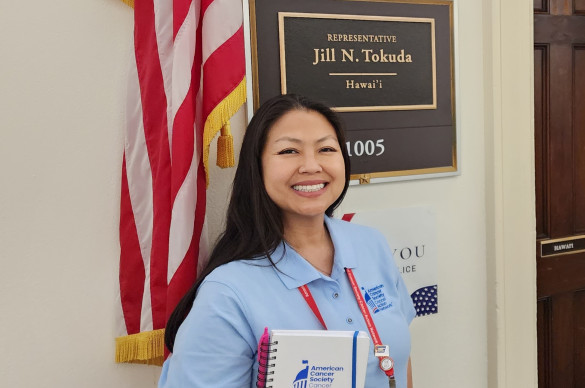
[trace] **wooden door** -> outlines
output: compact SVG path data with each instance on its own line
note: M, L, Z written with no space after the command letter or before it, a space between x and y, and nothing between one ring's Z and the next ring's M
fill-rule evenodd
M585 388L585 0L534 0L534 16L535 126L536 196L537 234L538 354L539 388Z

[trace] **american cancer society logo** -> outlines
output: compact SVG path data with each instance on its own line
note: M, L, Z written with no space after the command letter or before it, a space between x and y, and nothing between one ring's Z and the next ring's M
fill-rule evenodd
M342 367L329 365L325 366L309 365L308 360L302 360L303 368L298 373L292 384L292 388L327 388L331 387L333 382L336 377L336 373L343 372L344 368Z
M361 287L364 294L364 298L366 303L372 312L375 314L392 307L392 303L387 298L383 291L384 287L384 284L380 284L376 286L368 289Z

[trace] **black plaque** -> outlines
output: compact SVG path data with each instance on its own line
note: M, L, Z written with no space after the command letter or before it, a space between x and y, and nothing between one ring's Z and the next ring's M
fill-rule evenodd
M541 242L541 257L554 256L572 253L585 252L585 236L575 236L575 237L551 240Z
M351 156L352 178L366 184L373 178L425 175L441 173L452 174L457 172L453 60L453 1L443 0L400 1L396 0L362 1L340 0L250 0L254 108L276 94L294 92L325 102L338 111L345 124L348 150Z
M294 93L311 96L318 100L326 101L338 111L368 111L422 109L436 109L435 56L434 18L408 18L354 15L293 13L279 12L279 25L281 78L281 93Z

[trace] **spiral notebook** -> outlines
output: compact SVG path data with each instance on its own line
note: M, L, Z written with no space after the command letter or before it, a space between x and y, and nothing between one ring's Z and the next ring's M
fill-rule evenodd
M272 330L269 334L266 328L258 347L259 365L257 387L262 388L300 388L317 387L340 388L364 388L370 342L369 336L363 331L293 330Z

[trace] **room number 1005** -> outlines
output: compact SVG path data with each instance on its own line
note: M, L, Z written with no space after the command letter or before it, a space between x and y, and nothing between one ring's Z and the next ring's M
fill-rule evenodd
M384 153L385 149L384 143L384 139L379 139L375 141L373 140L362 141L360 140L353 142L353 147L351 142L346 142L347 150L350 156L361 156L365 155L370 156L379 156Z

